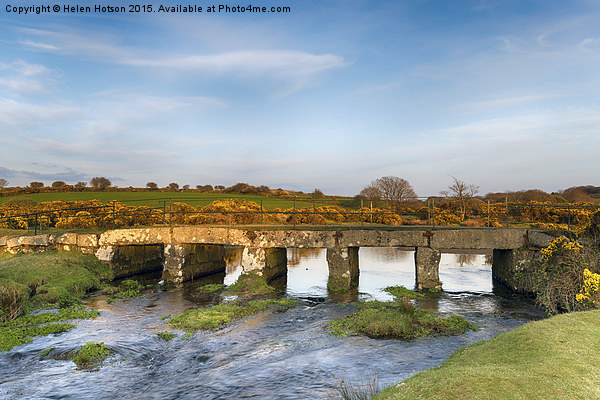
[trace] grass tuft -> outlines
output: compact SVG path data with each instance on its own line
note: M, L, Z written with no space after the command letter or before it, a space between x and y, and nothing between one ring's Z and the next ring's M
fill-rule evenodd
M247 297L265 295L273 293L275 289L267 284L266 279L262 276L252 273L246 273L241 275L235 283L227 287L225 291L226 294L233 294Z
M452 316L448 318L441 318L428 311L416 309L408 298L404 297L395 302L386 302L376 301L364 302L359 305L357 311L341 319L331 321L327 327L328 331L335 336L365 335L371 338L384 338L406 340L410 340L429 335L459 335L468 330L478 329L477 325L470 323L461 316Z
M328 396L329 400L368 400L379 393L381 390L377 377L370 376L358 384L349 383L342 380L340 382L336 389L338 390L333 394L329 393Z
M103 342L99 343L93 342L89 342L77 350L71 359L77 365L78 369L92 369L97 367L101 364L104 359L108 357L111 353L110 349L107 348Z
M198 309L190 310L185 313L172 318L167 322L172 326L190 332L194 332L199 330L214 329L220 328L232 321L268 310L281 311L296 305L296 301L289 299L269 299L265 300L257 300L246 302L238 301L220 304L204 309Z

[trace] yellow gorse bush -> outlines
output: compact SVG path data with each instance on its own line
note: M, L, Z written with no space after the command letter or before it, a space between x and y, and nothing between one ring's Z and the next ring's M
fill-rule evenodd
M586 268L584 271L584 285L580 293L576 295L576 299L579 303L586 304L596 304L596 300L598 292L600 288L600 275L592 272Z
M545 248L541 249L541 253L544 258L548 260L555 256L559 254L563 254L566 252L578 252L584 247L576 241L568 238L564 236L560 236L554 240Z

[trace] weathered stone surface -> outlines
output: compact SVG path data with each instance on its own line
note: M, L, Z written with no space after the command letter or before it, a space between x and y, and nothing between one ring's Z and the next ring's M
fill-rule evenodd
M523 229L505 229L500 228L496 229L448 229L436 230L431 238L430 246L435 249L514 249L522 247L526 245L527 230Z
M137 228L133 229L119 229L105 232L101 234L98 240L98 246L119 245L134 245L171 243L170 228Z
M3 236L1 237L0 238L0 246L6 246L7 241L7 237Z
M76 246L77 244L78 234L74 233L66 233L61 235L56 238L56 244L67 245L71 245Z
M86 248L84 247L93 248L98 248L99 244L98 235L94 234L79 234L77 237L77 246L81 248Z
M540 252L529 248L519 248L521 249L508 250L496 249L493 251L492 274L493 278L501 282L515 292L524 293L531 293L533 290L531 274L536 265L536 262L541 256Z
M442 286L439 280L439 264L441 257L441 251L427 247L417 247L414 254L415 259L416 277L416 285L419 290L435 288L440 289Z
M54 235L44 234L46 235L26 236L16 237L7 239L6 244L6 250L12 254L23 253L32 253L54 248L56 236Z
M359 273L358 256L359 247L332 247L327 249L326 256L329 268L328 289L332 291L344 291L358 286Z
M245 247L242 256L242 268L245 273L255 273L264 277L268 281L287 273L287 252L285 248L267 248Z
M166 281L179 283L219 272L225 271L224 251L223 246L219 245L191 244L169 244L164 246L164 262L163 279Z
M539 231L529 230L528 235L529 244L538 247L542 248L543 247L547 247L555 238L545 233Z

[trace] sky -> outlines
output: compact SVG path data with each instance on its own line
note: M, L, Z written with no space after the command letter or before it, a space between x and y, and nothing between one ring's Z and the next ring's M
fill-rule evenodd
M480 193L534 189L553 191L579 185L600 185L600 3L596 0L305 0L253 1L252 6L290 7L289 13L207 13L208 6L221 4L202 0L100 0L96 1L2 0L0 15L0 176L16 187L39 181L49 185L57 179L71 184L104 175L119 187L144 187L146 183L230 186L238 182L310 192L317 188L327 194L354 195L376 178L395 175L409 181L419 196L437 195L455 178L480 187ZM96 4L107 6L152 5L152 13L93 12ZM16 14L14 6L60 5L60 12ZM158 6L190 5L203 7L202 13L158 12ZM64 4L92 7L91 13L64 13ZM222 4L248 6L230 1Z

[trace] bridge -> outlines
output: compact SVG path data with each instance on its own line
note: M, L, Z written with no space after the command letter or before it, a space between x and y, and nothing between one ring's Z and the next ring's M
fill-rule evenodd
M539 254L539 249L546 246L554 238L540 230L499 228L419 229L355 229L339 227L330 230L302 229L251 229L220 227L175 226L108 230L102 233L94 234L67 233L60 235L51 234L10 238L0 236L0 250L12 253L24 253L55 249L93 254L101 261L110 265L118 277L132 275L162 268L163 280L178 283L223 271L225 267L224 246L243 246L242 267L245 272L254 272L270 280L287 273L287 248L325 248L329 270L328 287L332 290L345 290L357 285L359 273L359 248L364 247L394 247L413 248L415 252L415 267L416 285L419 289L440 288L439 275L439 263L442 252L449 251L493 250L492 275L515 289L520 289L515 275L530 265Z

